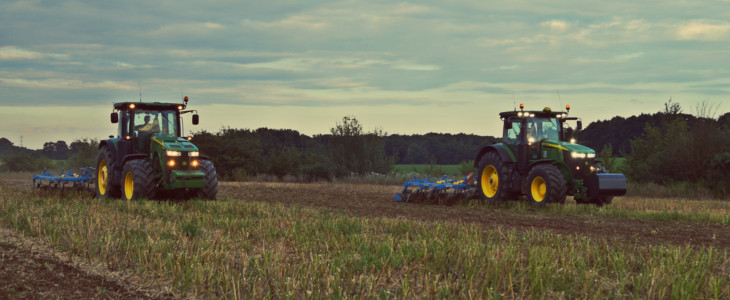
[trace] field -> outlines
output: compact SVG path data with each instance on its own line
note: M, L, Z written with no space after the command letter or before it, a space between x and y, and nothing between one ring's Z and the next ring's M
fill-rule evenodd
M459 165L440 165L418 164L404 164L400 165L394 165L393 168L394 172L400 174L418 173L425 178L425 174L432 170L442 174L431 176L437 176L439 177L443 175L452 176L462 176L466 175L461 172Z
M12 297L215 298L350 298L354 297L401 298L704 298L726 299L730 297L730 201L619 197L608 207L577 206L574 202L537 209L517 202L491 206L474 201L448 206L405 204L391 201L399 186L332 184L254 183L221 182L219 201L131 201L93 199L88 192L30 192L30 177L2 175L0 181L0 261L6 269L0 273L0 298Z

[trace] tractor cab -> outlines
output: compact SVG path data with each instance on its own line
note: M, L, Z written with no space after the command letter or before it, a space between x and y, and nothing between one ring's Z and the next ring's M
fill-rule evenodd
M217 179L213 165L206 156L200 155L199 149L187 138L183 137L182 114L193 113L192 118L193 125L200 123L196 110L185 110L189 98L185 97L183 103L163 103L123 102L113 103L114 111L111 115L111 122L118 124L117 136L101 141L98 159L99 176L102 182L97 185L97 197L115 197L121 195L128 200L153 196L158 190L169 191L177 190L211 199L214 199L217 192Z
M573 130L567 121L577 121L577 130L581 130L582 124L581 119L574 117L568 117L570 106L566 105L566 111L559 111L555 112L547 106L541 111L524 111L524 105L520 104L521 111L501 112L500 117L504 120L503 137L503 143L515 153L520 153L520 147L525 151L524 162L542 159L547 159L553 156L551 148L566 150L588 157L595 157L595 150L576 144L573 138Z

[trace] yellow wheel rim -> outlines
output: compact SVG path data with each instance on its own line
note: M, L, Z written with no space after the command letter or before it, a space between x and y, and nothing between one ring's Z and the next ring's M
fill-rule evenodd
M103 159L99 162L97 178L99 194L101 195L105 195L106 194L107 186L107 179L108 173L106 161Z
M536 202L540 202L544 201L546 194L546 185L545 181L542 177L538 176L532 180L531 187L531 191L532 197Z
M131 200L134 190L134 180L133 176L131 172L129 172L125 175L124 186L125 192L125 196L127 200Z
M499 182L498 174L496 168L492 165L487 165L483 170L481 177L481 187L483 192L486 197L490 198L494 197L497 193Z

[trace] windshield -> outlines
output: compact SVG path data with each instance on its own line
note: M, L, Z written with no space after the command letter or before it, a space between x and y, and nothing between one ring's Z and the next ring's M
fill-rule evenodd
M154 111L156 110L136 110L133 114L134 131L136 136L147 133L160 133L178 136L178 127L176 115L176 111L172 110Z
M527 138L530 143L541 140L546 139L559 140L560 124L557 118L527 118Z

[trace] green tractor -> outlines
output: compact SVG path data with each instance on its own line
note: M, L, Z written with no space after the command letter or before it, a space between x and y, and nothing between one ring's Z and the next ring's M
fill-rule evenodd
M208 157L201 155L198 148L188 139L182 137L181 115L192 112L192 125L197 125L200 121L196 110L183 110L187 107L188 97L184 97L184 103L160 103L124 102L114 103L114 111L111 115L111 123L119 123L117 136L102 141L99 146L97 164L96 196L100 198L119 197L129 200L154 197L158 192L168 192L174 195L181 195L186 198L199 197L206 199L215 199L218 189L217 173L214 166Z
M626 177L621 174L610 174L602 165L602 161L596 157L595 151L587 147L574 143L573 130L565 121L577 121L577 130L581 130L582 124L578 118L567 116L571 106L566 105L566 111L553 112L548 106L541 111L524 111L524 105L520 103L520 111L501 112L500 116L504 123L503 130L503 142L483 147L476 158L475 163L477 170L477 193L483 199L489 202L518 199L524 194L530 203L537 205L548 203L564 203L567 195L572 195L578 204L594 204L598 206L610 204L614 196L626 195Z

